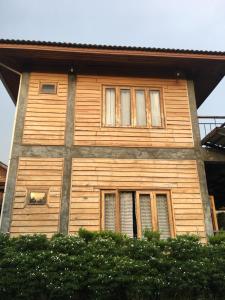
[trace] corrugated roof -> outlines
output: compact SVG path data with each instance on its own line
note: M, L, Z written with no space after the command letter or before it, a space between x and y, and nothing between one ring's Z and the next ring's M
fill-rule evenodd
M44 41L26 40L4 39L0 39L0 44L17 44L30 45L51 46L61 47L76 48L98 49L119 50L126 50L154 52L185 53L190 54L221 55L225 55L225 51L216 51L200 50L180 49L160 48L148 47L128 46L108 45L88 44L76 43L58 42Z

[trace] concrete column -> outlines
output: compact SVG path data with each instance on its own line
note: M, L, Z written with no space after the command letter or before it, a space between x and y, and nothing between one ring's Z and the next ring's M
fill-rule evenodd
M76 83L75 76L69 73L68 78L68 94L66 124L65 137L64 160L63 180L62 187L61 207L60 216L60 223L59 230L61 233L68 234L69 215L70 195L71 184L72 162L72 151L74 132L74 119L75 111L74 113L75 105L75 93Z
M188 86L188 90L190 107L191 118L192 124L192 128L194 144L196 156L197 165L199 180L202 199L205 219L205 223L206 233L208 235L213 235L213 230L211 214L209 197L208 192L206 176L205 171L204 161L202 155L201 143L200 128L199 128L197 112L195 93L193 81L188 81L187 86Z
M13 138L11 147L11 151L9 165L7 175L5 193L5 197L4 195L2 210L0 224L0 231L4 233L8 233L10 229L12 210L13 204L15 191L16 179L17 173L18 161L20 154L20 146L22 143L23 131L26 109L27 99L29 83L29 73L23 73L20 80L20 87L19 89L17 105L15 118Z

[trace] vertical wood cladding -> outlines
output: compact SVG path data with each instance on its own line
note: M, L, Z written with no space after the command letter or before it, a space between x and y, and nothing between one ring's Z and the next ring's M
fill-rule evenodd
M198 234L204 239L206 235L205 234L204 216L200 191L199 180L197 170L196 161L192 160L154 160L126 159L74 158L73 163L70 214L69 233L77 232L80 227L84 227L89 230L100 230L100 190L103 189L113 190L111 189L140 190L161 190L163 189L171 191L172 208L174 220L175 234L193 233Z
M187 82L183 80L140 78L110 77L101 76L78 76L77 81L75 114L75 128L74 145L116 146L139 147L161 147L188 148L193 147L192 127L191 125L189 103L187 89ZM105 85L110 86L133 87L140 87L157 88L162 90L165 119L165 128L142 128L102 127L102 90Z
M58 231L60 206L61 202L61 193L63 170L63 159L59 158L31 158L27 157L25 158L20 158L17 173L17 178L15 190L15 196L13 205L12 220L10 232L13 235L36 233L44 233L50 236ZM37 191L39 188L48 190L48 196L47 205L31 205L27 204L27 195L29 190Z
M31 73L29 87L25 120L23 136L23 144L44 145L63 145L64 143L67 100L68 76L64 74ZM57 90L55 94L41 93L40 86L44 83L53 83L57 85Z

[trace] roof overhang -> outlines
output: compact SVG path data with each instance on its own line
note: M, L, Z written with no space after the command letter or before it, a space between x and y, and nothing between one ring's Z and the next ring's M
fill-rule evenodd
M10 68L15 70L20 73L33 71L42 72L70 72L72 67L77 74L93 74L125 76L137 76L142 77L151 76L163 78L176 78L179 72L181 78L193 80L195 85L197 106L199 107L225 75L225 52L219 52L201 51L166 49L113 46L104 46L80 44L61 43L26 41L4 40L0 40L0 62ZM14 102L16 103L20 79L18 74L0 65L0 74L2 81Z
M5 163L0 162L0 167L1 167L6 170L7 170L7 165L3 164Z

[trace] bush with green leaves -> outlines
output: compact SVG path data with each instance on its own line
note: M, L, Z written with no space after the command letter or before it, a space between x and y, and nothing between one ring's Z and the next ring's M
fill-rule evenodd
M0 234L0 299L39 300L58 299L67 300L112 300L116 299L131 300L200 299L224 299L225 291L225 233L210 238L208 244L202 244L196 236L179 236L173 239L161 240L158 233L146 232L143 239L133 239L121 234L110 232L91 232L81 229L77 235L70 236L58 234L49 239L45 235L23 236L12 238L5 234Z

